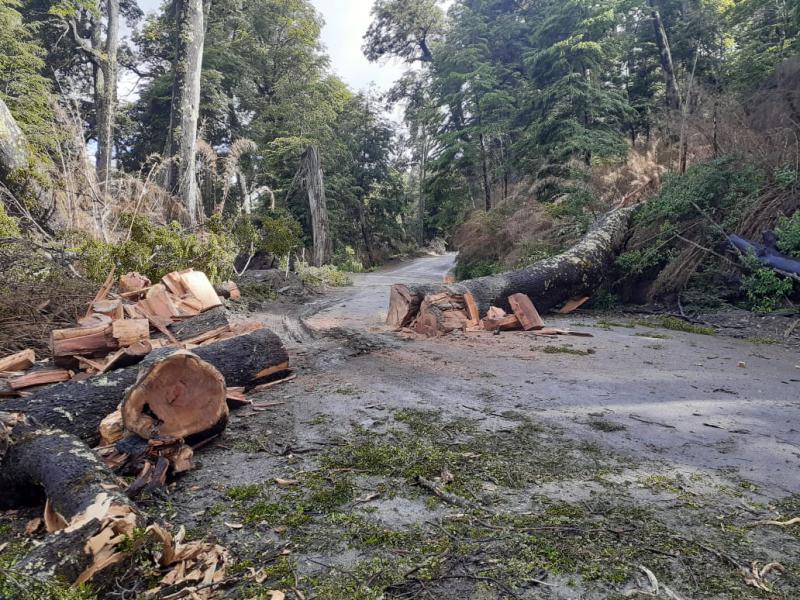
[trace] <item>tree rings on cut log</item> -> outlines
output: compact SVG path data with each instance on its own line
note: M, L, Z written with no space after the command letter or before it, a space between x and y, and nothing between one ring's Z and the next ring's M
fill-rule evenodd
M202 360L191 352L179 351L146 367L140 374L138 380L127 392L122 404L122 415L125 429L135 433L146 439L166 437L202 439L218 432L226 426L229 412L226 400L226 389L225 378L214 366Z

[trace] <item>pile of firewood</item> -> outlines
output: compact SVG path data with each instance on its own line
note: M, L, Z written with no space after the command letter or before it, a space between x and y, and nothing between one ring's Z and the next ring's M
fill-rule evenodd
M75 378L79 380L103 374L110 370L134 364L158 348L179 343L169 326L183 322L216 307L223 306L219 295L236 300L241 296L235 283L229 282L215 289L204 273L190 270L168 274L155 286L145 277L137 273L124 274L119 280L116 293L112 293L114 278L110 275L90 305L85 316L79 320L76 327L52 330L50 337L52 363L37 365L34 350L28 349L0 360L0 397L25 395L24 390ZM226 326L210 331L204 331L194 339L184 340L182 347L189 348L218 339L228 331ZM151 339L151 331L160 336Z
M484 331L494 332L507 331L521 331L532 332L537 336L582 335L577 333L555 328L548 328L531 299L527 295L519 293L508 296L507 302L511 309L511 314L496 306L491 306L482 318L478 306L472 294L468 292L461 294L447 291L425 295L412 319L406 323L396 323L390 312L388 324L395 326L397 330L432 337L439 337L457 330L469 333ZM559 312L564 315L573 312L587 301L588 297L570 300ZM393 294L403 294L405 287L398 285L393 288Z
M137 273L124 274L116 284L111 274L75 327L52 331L50 359L37 362L33 349L0 359L0 505L0 510L26 506L43 492L46 502L41 520L46 525L47 537L13 567L17 572L45 579L56 576L76 584L113 576L115 565L123 565L129 558L124 542L133 531L149 525L146 517L138 512L132 498L164 486L169 476L191 469L194 451L217 437L227 425L230 409L249 404L246 394L292 379L288 355L279 337L260 324L230 325L220 296L238 300L239 290L232 282L215 289L203 273L190 270L168 274L156 285ZM207 597L212 583L224 580L227 552L219 546L202 542L182 543L180 532L176 538L154 525L146 530L160 539L165 548L160 567L165 574L157 590L202 583L204 588L192 597ZM126 488L115 474L133 476Z

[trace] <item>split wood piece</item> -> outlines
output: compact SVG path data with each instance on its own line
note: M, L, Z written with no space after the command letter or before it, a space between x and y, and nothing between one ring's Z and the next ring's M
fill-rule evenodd
M259 385L250 390L251 393L256 393L267 390L282 384L290 382L296 379L296 374L289 375L290 376L270 382Z
M231 410L251 405L252 401L247 399L245 395L245 387L238 387L236 388L228 388L226 392L226 402Z
M102 420L99 426L100 446L110 446L121 440L124 436L125 431L121 411L118 409Z
M51 331L51 348L54 358L73 357L81 355L91 356L96 355L103 355L118 348L118 344L112 334L112 326L100 326L91 328L74 328Z
M147 319L151 326L161 333L166 336L168 340L174 344L178 344L178 341L169 330L167 326L171 323L171 319L166 319L150 314L146 309L144 305L139 304L135 306L130 306L126 305L126 309L133 318L137 319L143 317Z
M141 479L144 474L144 481L140 481L141 487L135 483L125 491L130 496L143 490L147 484L154 481L152 475L162 478L160 471L163 467L154 469L162 459L166 459L166 468L163 475L164 481L169 474L179 474L193 469L193 449L181 439L173 438L163 438L147 440L135 434L127 433L124 437L114 443L98 447L96 451L108 468L116 473L124 475L135 475Z
M173 318L181 316L180 311L173 301L165 286L161 284L156 284L147 291L144 298L137 303L137 307L146 314L148 318L153 317L166 321L167 323L171 322Z
M580 241L564 253L535 263L523 269L461 282L450 286L398 284L392 288L387 320L387 325L394 328L407 326L414 320L425 296L441 292L464 295L467 291L472 293L482 315L492 304L508 310L507 298L513 294L522 293L536 299L538 310L544 311L550 310L571 298L590 295L603 283L610 267L626 241L631 218L639 207L631 207L611 211Z
M164 285L168 287L171 292L180 298L182 298L188 295L200 302L200 313L223 304L205 273L190 269L185 271L169 273L162 278Z
M236 301L241 300L241 292L237 284L231 280L219 285L214 288L219 297Z
M109 317L113 322L124 318L123 300L118 298L116 299L97 301L92 304L92 313L102 315Z
M8 384L12 390L21 390L33 387L63 382L70 380L73 376L69 371L62 369L45 369L28 373L19 377L15 377L8 380Z
M180 317L193 317L202 313L202 303L189 295L182 298L173 297L173 301L175 305L180 313Z
M544 328L545 324L536 308L530 298L524 294L513 294L508 300L514 314L518 319L524 331L538 330Z
M89 329L93 329L101 327L107 327L112 324L112 319L108 316L94 313L90 315L81 318L76 322L80 328Z
M133 505L117 486L116 478L78 438L67 433L40 425L30 418L0 412L0 428L5 428L11 442L0 462L0 509L5 510L29 506L43 492L47 499L44 520L51 534L14 566L14 570L33 578L50 580L54 577L79 584L106 574L109 568L128 559L120 544L143 523Z
M200 345L212 341L226 333L230 332L231 330L230 326L226 325L199 335L197 336L183 341L183 344L188 345Z
M150 324L148 319L127 319L116 321L112 325L112 336L122 348L136 344L136 343L149 341L150 335Z
M476 303L474 297L471 293L468 292L463 295L464 300L470 320L470 326L477 326L480 322L480 312Z
M487 318L495 320L504 318L507 316L507 312L504 310L495 306L491 306L487 312Z
M590 299L590 295L571 299L559 310L559 314L565 315L573 313L586 303Z
M225 428L229 414L226 399L225 377L213 366L188 351L178 351L173 354L150 364L143 368L137 381L127 392L121 406L123 421L126 430L133 432L146 439L166 436L187 439L200 439L214 435Z
M27 349L4 358L0 359L0 372L16 372L25 371L33 366L36 361L35 352L31 349Z
M90 316L94 312L92 307L96 303L105 300L113 287L115 280L114 275L116 267L112 267L104 283L89 306L86 316Z
M153 347L149 341L140 341L123 348L108 356L103 366L97 371L96 375L101 375L111 370L134 365L139 363L153 351Z
M118 287L120 294L128 294L134 292L139 292L145 288L149 288L152 284L149 278L136 272L132 272L121 276L119 280Z
M24 412L40 421L44 425L65 430L79 437L91 445L96 445L99 438L98 427L103 418L115 410L122 399L126 389L136 383L140 367L136 366L116 370L86 381L68 381L35 391L27 399L14 398L3 401L3 409L10 411ZM251 388L263 382L258 374L279 364L284 370L273 375L273 379L281 377L287 371L288 355L279 337L267 328L255 332L197 348L194 352L201 359L213 365L221 372L229 386ZM141 363L142 368L174 353L176 349L167 347L155 350Z
M522 329L522 325L516 315L509 315L496 319L488 318L484 318L481 322L483 329L487 331L513 331Z

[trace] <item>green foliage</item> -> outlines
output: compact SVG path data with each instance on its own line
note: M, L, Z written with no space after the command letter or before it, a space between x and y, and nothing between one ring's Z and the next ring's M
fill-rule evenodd
M352 280L343 272L337 267L333 265L326 265L322 267L316 267L312 266L307 263L300 262L296 264L296 270L304 284L311 286L318 286L345 287L352 285Z
M48 153L53 150L58 139L54 122L53 100L49 81L42 74L45 68L44 51L35 36L36 28L24 22L19 10L23 6L19 0L0 0L0 99L5 102L20 127L25 134L33 152L34 157L43 162L49 162Z
M492 275L502 272L503 268L499 263L491 260L481 260L477 262L467 263L459 262L456 269L456 277L459 281Z
M300 224L290 213L282 211L276 213L259 216L251 219L243 216L239 219L234 227L234 236L240 252L247 253L251 251L262 251L273 255L282 257L298 250L302 245L302 229Z
M752 310L761 313L771 313L784 303L786 298L793 290L793 283L791 279L781 277L771 269L765 268L759 268L742 280L742 289L746 293L749 305Z
M647 203L637 216L638 222L651 223L674 223L684 220L719 216L721 220L726 220L734 224L736 219L761 190L764 180L763 174L750 165L743 165L732 157L725 157L711 162L692 165L685 175L674 174L667 177L658 195ZM705 222L704 227L714 223Z
M13 238L19 237L21 234L17 220L6 213L4 205L0 202L0 238L4 237Z
M231 276L235 254L235 244L232 238L219 230L212 221L204 234L188 234L176 223L164 226L157 226L141 215L134 216L124 215L121 223L130 230L130 238L119 243L107 243L97 240L90 240L79 244L76 250L89 277L98 281L104 280L111 268L115 267L118 273L137 271L156 281L169 272L191 268L205 272L213 282L223 281Z
M654 244L642 249L638 249L627 251L618 256L615 262L616 268L623 274L627 276L636 276L644 274L652 269L661 265L670 257L670 253L664 249L662 245L658 244Z
M800 259L800 211L796 211L791 218L782 218L776 230L777 240L778 238L777 246L783 253Z
M676 317L663 317L658 324L662 327L670 330L711 336L716 335L716 331L711 327L693 324Z

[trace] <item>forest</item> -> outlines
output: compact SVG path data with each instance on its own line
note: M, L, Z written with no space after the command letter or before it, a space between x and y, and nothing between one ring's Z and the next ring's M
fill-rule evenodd
M0 550L0 598L86 600L103 598L204 599L560 598L779 599L800 595L798 507L796 395L800 289L800 0L369 0L369 25L337 34L357 38L367 62L402 73L389 87L349 84L324 40L326 0L112 0L0 0Z

